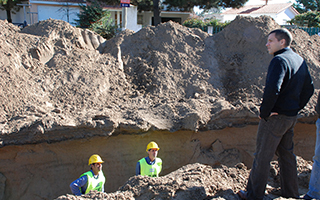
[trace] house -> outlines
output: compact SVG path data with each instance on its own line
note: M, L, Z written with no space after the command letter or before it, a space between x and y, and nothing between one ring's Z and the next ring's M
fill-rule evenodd
M30 7L28 8L30 9L29 16L30 22L27 24L33 24L43 20L50 19L48 18L63 20L68 22L73 25L77 24L76 23L75 19L78 19L77 14L80 13L80 8L79 4L82 5L86 4L85 0L74 0L70 1L56 0L53 1L49 0L29 0Z
M45 20L50 18L54 19L58 19L66 21L73 25L77 22L73 19L77 19L77 14L80 13L80 8L79 4L85 4L85 0L74 0L68 1L56 0L50 1L52 0L27 0L29 1L24 1L19 12L15 13L11 12L12 19L12 23L15 24L20 25L24 24L24 22L28 25L36 23L42 20ZM7 19L6 11L0 9L0 19L4 20Z
M247 5L238 9L230 9L225 11L221 13L223 21L223 22L230 21L231 21L236 18L237 15L256 17L263 15L267 15L272 17L279 25L285 25L289 23L286 23L300 13L294 8L292 3L283 3L281 4L277 4L255 5Z
M73 25L77 24L76 23L75 19L78 19L77 14L80 13L80 4L86 4L86 0L28 0L23 4L23 8L16 14L12 14L13 23L16 24L33 24L43 20L50 19L48 18L63 20L68 22ZM146 26L153 25L153 11L148 11L138 12L137 7L132 5L130 7L112 6L105 5L104 8L111 12L111 16L115 22L120 27L136 31L140 30L142 27ZM188 19L191 13L190 12L170 11L162 10L160 14L161 21L164 22L171 20L180 23ZM6 19L6 11L0 10L0 19ZM122 20L122 16L127 16L126 20Z

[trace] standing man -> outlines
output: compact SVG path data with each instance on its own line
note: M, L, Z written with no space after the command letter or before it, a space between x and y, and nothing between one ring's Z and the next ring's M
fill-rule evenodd
M139 160L136 165L136 175L142 175L142 176L146 175L152 177L158 177L160 172L161 172L162 166L162 161L161 159L157 157L159 148L157 144L158 143L156 143L152 141L147 146L146 150L148 154L148 156Z
M309 185L309 190L307 194L302 198L305 199L320 199L320 92L318 95L318 99L316 107L316 109L315 109L317 113L319 118L317 119L316 124L317 129L316 132L316 139L315 154L313 158L314 163L313 164L310 180Z
M104 192L105 177L102 171L102 163L104 162L99 155L95 154L89 158L89 160L88 164L91 168L91 170L83 174L77 179L70 184L70 188L73 194L76 195L80 196L80 195L89 193L92 190L101 191L99 192Z
M264 196L270 168L270 163L275 153L278 157L280 169L281 196L288 198L299 198L296 159L293 149L294 145L293 143L294 127L296 123L298 113L307 103L314 92L314 88L312 80L306 64L302 57L301 57L290 49L290 45L292 40L292 34L286 29L277 29L270 32L268 36L268 40L266 45L269 53L274 56L269 65L263 97L263 100L260 109L260 120L257 134L256 149L255 156L247 185L247 192L241 190L237 193L242 199L257 200L262 200Z

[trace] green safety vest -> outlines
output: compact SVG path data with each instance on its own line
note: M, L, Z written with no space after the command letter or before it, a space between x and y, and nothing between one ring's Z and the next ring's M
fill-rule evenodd
M101 193L103 186L104 188L105 181L105 177L102 171L99 172L98 178L95 178L93 173L92 171L88 171L80 176L81 177L85 175L87 176L88 180L87 188L85 192L85 194L89 193L92 190L100 191Z
M139 160L140 166L140 174L144 176L145 175L152 177L158 177L160 172L161 172L162 166L162 160L160 158L156 158L155 163L152 165L150 165L147 163L145 158L143 158Z

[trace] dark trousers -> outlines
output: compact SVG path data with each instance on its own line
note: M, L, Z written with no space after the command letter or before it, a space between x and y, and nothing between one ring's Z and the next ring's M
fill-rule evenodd
M295 116L276 115L268 118L267 122L264 118L260 120L257 134L256 149L254 161L247 184L247 196L249 200L262 200L264 196L270 169L270 163L274 155L277 154L280 168L281 194L284 197L288 198L290 197L295 198L299 197L298 188L297 168L296 163L296 157L293 152L293 131L297 117Z

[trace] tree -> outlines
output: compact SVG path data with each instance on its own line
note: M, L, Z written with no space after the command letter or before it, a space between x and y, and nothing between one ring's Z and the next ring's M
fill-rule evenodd
M159 0L153 0L153 5L154 21L154 25L156 26L161 23L160 12L161 12L159 4L160 4Z
M303 26L307 25L309 27L320 27L320 12L314 11L311 11L297 15L291 20L289 22L290 24L294 24L299 26Z
M190 18L185 21L184 21L182 25L191 28L198 28L206 32L208 31L208 26L212 26L213 28L217 30L221 30L229 24L231 23L229 22L225 22L223 23L216 19L207 19L204 21L200 19L196 18Z
M115 24L114 26L114 22L111 17L111 13L109 12L107 12L106 15L99 20L92 24L90 27L91 30L97 33L107 40L110 39L115 36L115 35L117 31L117 27Z
M66 16L68 24L69 22L70 24L70 14L77 13L76 11L75 13L75 9L73 9L70 5L68 1L67 2L66 1L64 5L62 5L62 7L57 11L64 13Z
M320 11L320 1L318 0L296 0L296 3L293 4L293 7L300 13L304 13L310 11Z
M12 23L11 11L14 15L15 14L19 11L22 6L16 5L22 3L23 0L0 0L0 8L1 10L5 10L7 15L7 21L11 23Z
M81 12L78 14L76 15L80 18L75 20L78 24L77 25L81 28L89 28L91 25L92 24L97 21L104 17L106 15L106 11L103 10L103 6L101 6L101 4L95 1L91 2L92 1L88 1L88 5L80 5Z
M82 11L78 15L79 19L74 20L77 22L77 26L83 28L87 28L97 33L106 39L110 39L111 38L115 35L117 30L117 26L115 25L113 20L109 11L105 10L103 10L103 6L98 2L94 1L95 2L87 1L90 5L80 5L80 7Z

